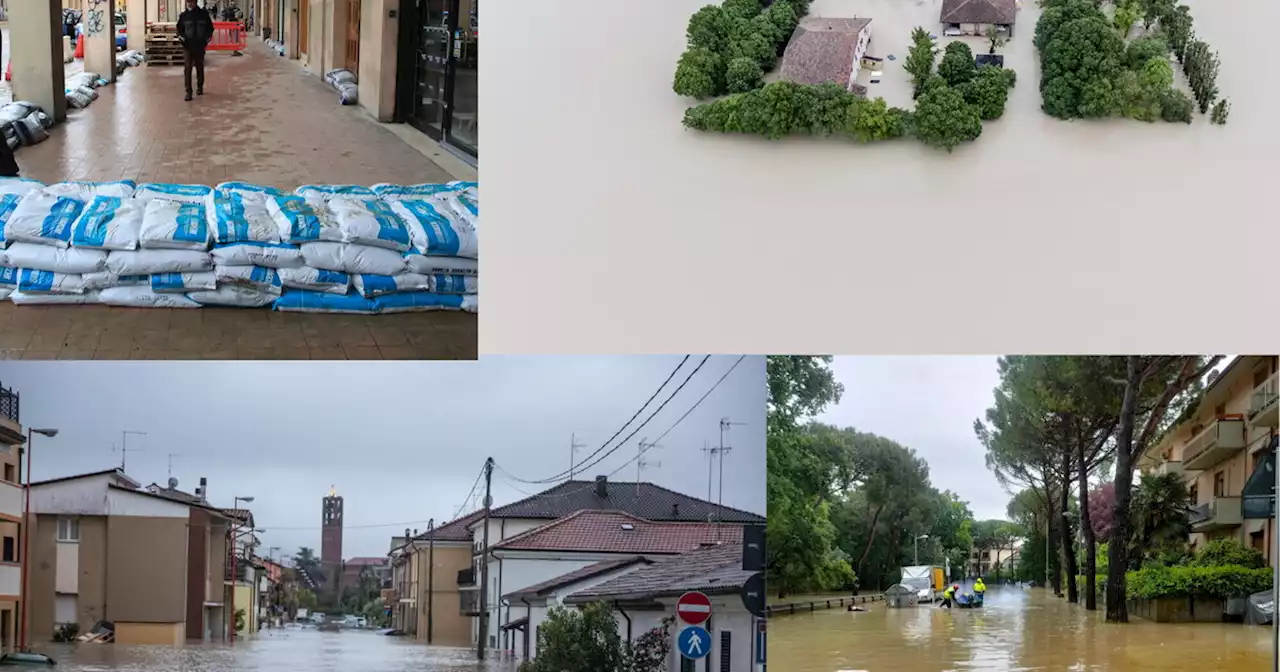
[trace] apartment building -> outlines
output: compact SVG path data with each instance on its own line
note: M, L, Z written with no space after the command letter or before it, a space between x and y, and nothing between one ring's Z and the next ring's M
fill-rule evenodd
M469 646L472 642L472 619L462 603L463 586L469 589L475 585L472 566L472 532L467 528L482 517L482 512L474 512L422 533L393 539L393 546L390 556L391 584L385 596L392 607L392 627L403 631L422 642L446 646Z
M1022 540L1016 539L1011 547L999 549L992 548L984 549L973 549L970 554L970 560L967 574L972 577L982 577L989 582L996 578L997 572L1001 578L1007 578L1012 576L1016 570Z
M21 576L22 572L19 553L19 536L23 510L23 489L20 484L22 448L26 440L23 428L19 421L19 394L0 385L0 538L3 544L0 560L0 653L13 651L17 642L17 624L22 594Z
M1263 551L1270 564L1276 563L1271 519L1244 519L1241 494L1246 482L1273 453L1280 417L1277 411L1277 382L1278 358L1274 356L1241 356L1236 357L1209 382L1200 402L1188 416L1147 451L1138 465L1146 473L1180 473L1189 485L1193 502L1191 543L1195 548L1213 539L1230 538Z
M221 640L225 629L224 578L228 516L218 508L148 492L118 468L31 483L29 614L30 641L48 641L59 624L76 623L83 632L101 620L114 622L116 643L177 645L187 640Z

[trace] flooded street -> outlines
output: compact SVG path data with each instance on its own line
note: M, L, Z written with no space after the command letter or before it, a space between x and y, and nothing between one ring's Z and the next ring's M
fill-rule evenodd
M194 645L183 647L160 647L82 644L77 646L50 644L37 649L53 656L61 672L95 672L108 670L126 672L270 672L304 669L308 672L350 672L356 670L375 670L385 672L514 672L515 664L509 661L489 661L484 665L475 662L474 650L426 646L410 640L363 631L323 632L312 629L263 630L255 638L238 640L235 645Z
M866 605L868 612L850 613L837 609L772 617L770 624L769 662L777 669L789 672L838 672L846 669L873 672L941 672L951 670L981 670L993 672L1070 671L1076 672L1150 670L1198 672L1260 672L1271 668L1271 629L1237 624L1158 624L1137 620L1126 625L1105 625L1101 611L1091 614L1041 589L1006 588L990 590L982 610L948 610L926 605L911 609L887 609L882 601Z

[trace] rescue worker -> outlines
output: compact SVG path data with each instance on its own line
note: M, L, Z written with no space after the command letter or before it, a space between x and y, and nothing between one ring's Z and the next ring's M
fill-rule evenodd
M943 594L943 598L940 608L944 607L950 609L952 606L956 594L959 589L959 585L953 585L945 590Z
M981 577L978 577L975 582L973 590L978 604L982 604L984 602L986 587Z

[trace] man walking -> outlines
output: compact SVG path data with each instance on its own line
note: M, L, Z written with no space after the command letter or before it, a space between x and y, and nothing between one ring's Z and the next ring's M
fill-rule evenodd
M192 101L192 67L196 69L196 93L203 96L205 50L208 44L213 38L214 30L210 14L204 9L198 7L196 0L186 0L186 10L180 14L176 27L178 37L184 47L184 79L186 94L184 101Z

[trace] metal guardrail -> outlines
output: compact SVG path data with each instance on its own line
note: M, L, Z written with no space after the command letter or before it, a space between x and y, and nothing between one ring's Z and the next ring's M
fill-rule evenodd
M820 609L842 609L849 605L863 604L870 602L885 601L883 593L863 596L855 596L774 604L766 606L766 616L816 611Z
M0 385L0 416L6 417L15 422L20 422L19 412L20 410L20 398L18 393L10 388L6 388Z

